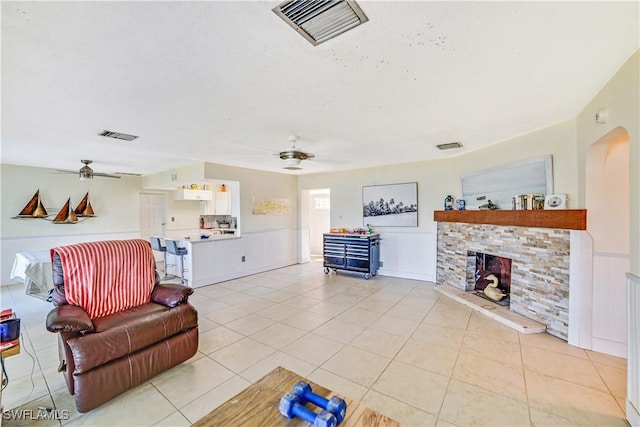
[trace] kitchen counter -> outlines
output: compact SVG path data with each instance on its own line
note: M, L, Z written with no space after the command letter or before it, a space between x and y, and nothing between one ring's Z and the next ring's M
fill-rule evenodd
M199 236L190 236L182 238L177 238L173 240L175 240L192 243L193 244L203 243L222 240L237 239L241 237L230 234L221 234L219 235L211 235L210 237L203 239Z
M179 247L187 248L187 254L183 256L184 270L184 278L188 286L195 287L208 285L239 276L245 261L245 248L240 236L232 234L218 234L202 240L199 234L183 234L175 237L167 236L163 238L177 241ZM179 277L181 262L178 257L167 252L167 273Z

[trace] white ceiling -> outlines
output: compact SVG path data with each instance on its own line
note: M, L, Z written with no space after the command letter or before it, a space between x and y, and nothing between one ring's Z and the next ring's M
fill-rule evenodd
M466 152L575 117L639 46L639 2L435 2L359 1L370 21L315 48L270 10L280 2L213 2L14 2L2 1L2 163L79 170L81 159L93 159L95 172L152 173L203 161L288 173L310 173L437 158ZM272 154L288 147L289 134L299 135L298 148L316 153L316 159L303 161L303 171L285 172L282 161ZM140 135L135 142L125 142L97 136L103 129ZM433 145L459 140L465 148L441 153Z

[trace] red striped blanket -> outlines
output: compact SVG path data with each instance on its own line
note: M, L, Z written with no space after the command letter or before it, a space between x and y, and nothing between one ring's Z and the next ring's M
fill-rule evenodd
M151 292L155 282L154 259L152 250L149 242L141 239L90 242L52 248L50 252L52 259L54 251L59 254L63 271L66 297L70 304L82 307L92 319L101 317L149 302Z

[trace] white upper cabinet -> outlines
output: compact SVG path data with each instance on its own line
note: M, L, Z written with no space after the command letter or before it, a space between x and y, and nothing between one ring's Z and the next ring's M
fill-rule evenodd
M200 190L182 189L174 191L174 200L192 200L199 201L197 200L204 201L213 200L213 192L208 190Z
M216 215L231 215L231 192L216 192L215 195Z
M201 203L201 215L231 215L231 192L214 192L212 200Z

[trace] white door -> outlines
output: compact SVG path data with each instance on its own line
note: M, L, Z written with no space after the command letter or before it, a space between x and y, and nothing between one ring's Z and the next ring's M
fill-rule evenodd
M329 232L330 226L330 189L320 189L310 191L310 203L309 212L310 218L309 225L310 235L309 240L311 256L321 257L323 253L323 233Z
M311 190L302 190L300 200L301 223L299 240L300 244L299 262L308 262L313 258L318 259L322 257L322 241L323 233L329 232L330 224L330 189L315 189Z
M140 229L141 239L148 240L150 236L164 236L166 223L166 205L165 194L149 193L140 193ZM161 253L155 253L156 261L164 260Z

